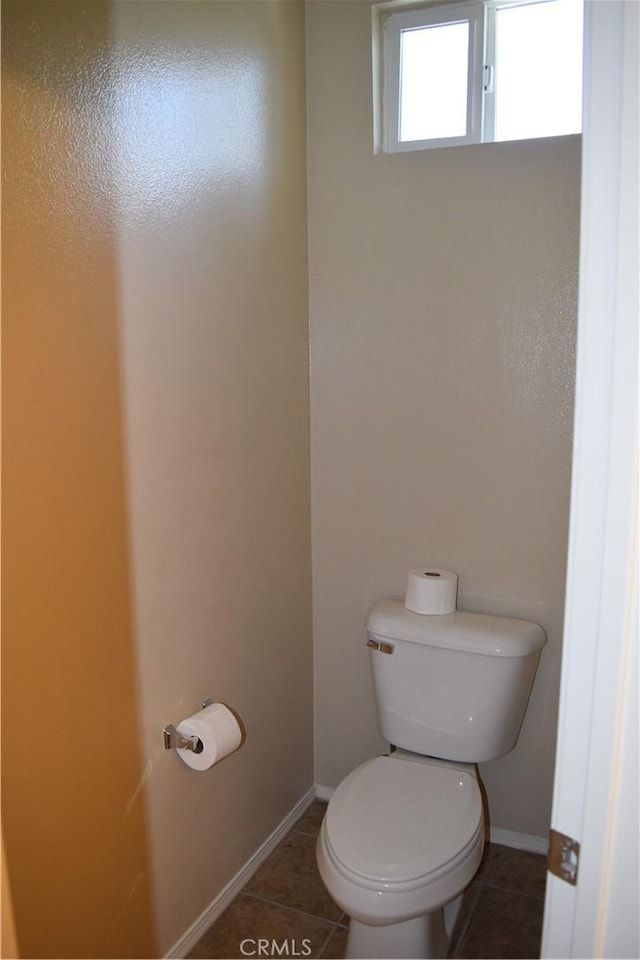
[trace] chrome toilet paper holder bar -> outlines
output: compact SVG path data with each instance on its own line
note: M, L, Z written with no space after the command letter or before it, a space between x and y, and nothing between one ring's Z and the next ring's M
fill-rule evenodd
M203 744L200 738L196 736L185 736L179 732L172 723L163 728L163 741L165 750L174 749L186 749L198 754L202 752L203 748ZM202 710L216 702L211 698L206 698L201 705Z

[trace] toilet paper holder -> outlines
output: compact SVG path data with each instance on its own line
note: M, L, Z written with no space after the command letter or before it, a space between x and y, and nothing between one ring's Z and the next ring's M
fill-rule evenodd
M200 738L196 736L185 736L178 732L174 724L170 724L163 728L163 741L165 750L174 749L184 749L189 750L197 754L202 753L203 749L203 744ZM201 705L201 710L213 705L215 701L211 698L206 698Z

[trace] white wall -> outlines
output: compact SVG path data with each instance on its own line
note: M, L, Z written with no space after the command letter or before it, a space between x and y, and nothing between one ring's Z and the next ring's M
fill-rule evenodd
M360 762L385 748L376 731L363 628L367 610L376 599L402 596L407 568L424 563L454 569L460 576L459 604L461 608L534 619L546 629L548 638L519 744L509 756L482 767L494 827L543 837L548 828L554 754L568 518L578 247L580 138L475 146L387 156L372 154L370 4L313 0L307 6L308 178L311 357L313 557L315 671L316 781L331 787Z

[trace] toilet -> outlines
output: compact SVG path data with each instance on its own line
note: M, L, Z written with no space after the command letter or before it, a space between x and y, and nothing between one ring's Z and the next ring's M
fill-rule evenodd
M376 603L367 619L367 636L379 730L392 747L392 753L365 762L341 781L330 800L316 844L319 872L331 896L350 918L346 957L363 959L445 958L463 892L479 867L485 841L483 804L476 764L498 758L513 748L521 726L546 633L539 625L528 621L459 611L443 615L427 616L408 611L400 600Z

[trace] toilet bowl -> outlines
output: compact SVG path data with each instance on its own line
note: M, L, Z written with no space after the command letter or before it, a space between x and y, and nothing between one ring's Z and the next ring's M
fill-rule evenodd
M351 917L347 957L420 958L446 956L447 935L453 922L450 909L447 924L441 907L454 902L473 878L482 857L484 838L482 802L474 765L448 762L397 751L390 756L379 757L360 766L341 783L331 799L317 843L317 860L322 879L336 902Z

